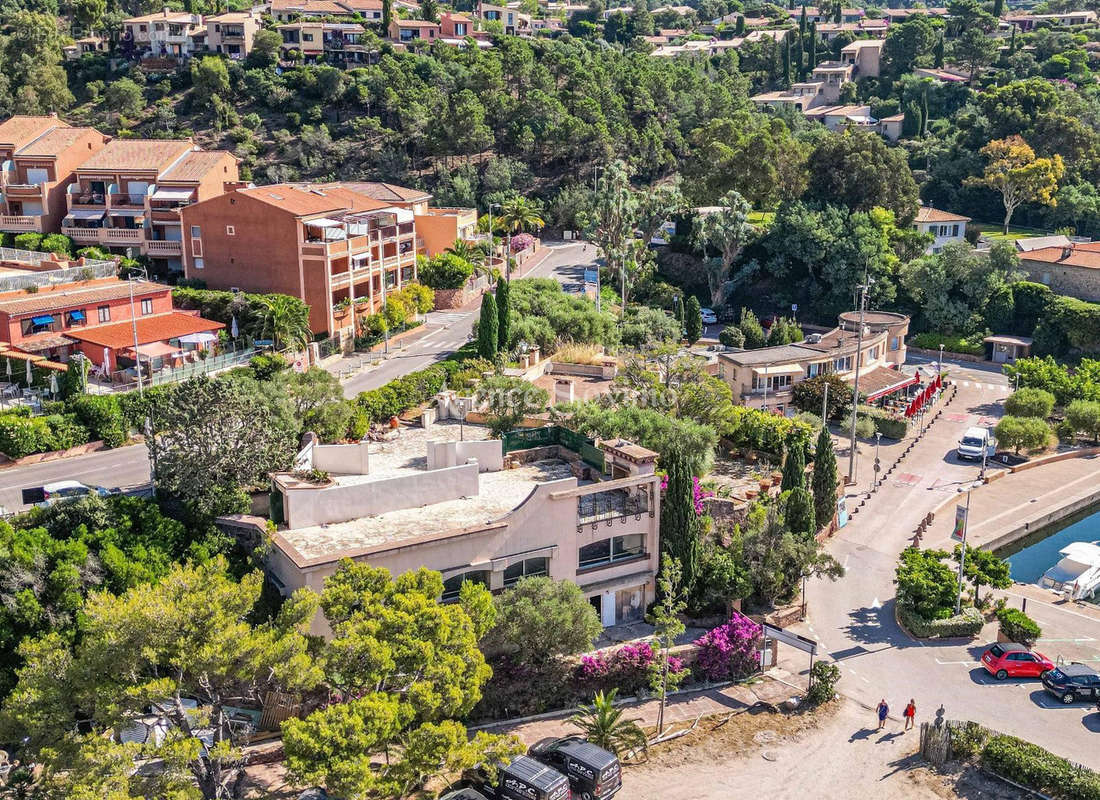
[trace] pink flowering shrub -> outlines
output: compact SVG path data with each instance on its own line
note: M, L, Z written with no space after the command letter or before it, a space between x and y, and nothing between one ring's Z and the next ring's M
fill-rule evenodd
M709 631L693 643L699 648L696 665L702 676L711 681L722 681L744 677L755 671L759 663L758 647L762 631L760 626L740 613L735 612L728 622Z
M694 509L697 515L703 514L704 510L703 499L713 496L713 492L701 488L698 477L693 477L693 499Z
M613 650L601 651L593 655L583 656L574 673L574 681L581 695L590 695L598 691L607 691L618 688L620 695L633 695L649 685L651 671L660 665L660 656L647 641L623 645ZM678 658L670 657L669 670L677 674L685 668Z
M532 246L535 240L531 234L525 233L521 233L512 237L511 242L511 251L513 254L518 253Z

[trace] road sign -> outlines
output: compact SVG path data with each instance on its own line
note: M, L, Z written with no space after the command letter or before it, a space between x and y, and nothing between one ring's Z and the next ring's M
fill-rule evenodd
M881 469L880 459L876 457L874 461L873 470L878 473Z
M763 635L768 638L774 639L796 648L811 655L815 655L817 650L817 642L777 627L765 623L763 626Z
M598 272L595 270L590 270L586 269L584 272L584 279L585 283L591 283L593 284L598 283Z
M798 309L798 304L794 303L793 302L791 306L791 310L793 313L797 313Z
M956 505L956 511L954 528L950 538L955 541L961 542L965 541L966 528L967 522L968 508L962 505Z

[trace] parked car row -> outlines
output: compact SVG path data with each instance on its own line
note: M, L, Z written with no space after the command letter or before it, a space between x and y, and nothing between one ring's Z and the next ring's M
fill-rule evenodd
M497 765L493 780L483 768L475 768L464 773L459 789L444 796L439 800L609 800L621 789L621 765L615 755L577 736L542 740L529 749L529 755L518 756L508 764Z
M1043 654L1029 650L1026 646L1015 643L996 643L986 650L981 657L981 662L986 671L1000 681L1010 677L1021 678L1039 678L1046 692L1067 705L1077 702L1096 701L1100 708L1100 673L1085 664L1075 663L1057 665Z

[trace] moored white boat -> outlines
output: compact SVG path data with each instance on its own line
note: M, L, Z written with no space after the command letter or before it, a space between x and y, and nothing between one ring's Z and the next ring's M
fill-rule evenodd
M1074 600L1092 597L1100 588L1100 542L1072 542L1058 552L1062 557L1057 563L1045 572L1039 582L1040 586L1065 595L1069 599Z

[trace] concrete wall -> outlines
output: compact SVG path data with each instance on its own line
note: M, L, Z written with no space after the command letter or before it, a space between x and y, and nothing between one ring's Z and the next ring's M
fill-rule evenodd
M316 445L312 446L312 468L336 474L364 475L369 474L368 442L364 441L352 444Z
M427 443L427 469L433 470L465 464L471 459L477 461L479 472L496 472L503 468L502 444L500 440L457 441L431 442Z
M433 471L353 484L318 487L283 488L285 514L288 527L294 529L346 521L416 506L427 505L479 494L478 464L472 463Z

